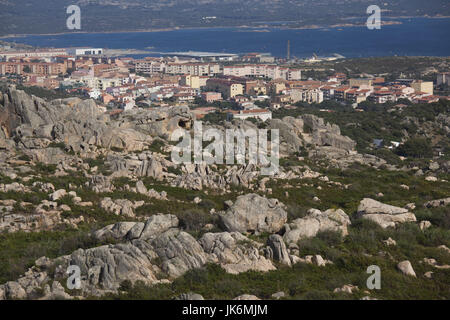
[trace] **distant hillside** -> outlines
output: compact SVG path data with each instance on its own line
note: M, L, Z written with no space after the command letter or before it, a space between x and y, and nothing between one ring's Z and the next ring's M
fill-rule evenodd
M320 25L327 25L339 23L362 23L367 19L366 10L369 5L378 4L384 11L384 16L450 16L450 4L448 0L399 0L393 1L361 0L202 0L60 0L0 0L0 35L34 33L53 33L68 32L66 25L66 8L73 4L79 5L82 11L82 31L123 31L181 27L232 26L241 25L262 25L268 22L288 22L293 26Z

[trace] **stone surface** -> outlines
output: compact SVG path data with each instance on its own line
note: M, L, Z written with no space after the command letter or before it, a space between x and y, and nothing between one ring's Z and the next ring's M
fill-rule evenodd
M207 233L203 235L199 242L207 254L209 254L209 261L213 263L218 263L229 273L236 274L252 270L266 272L266 271L275 270L275 268L272 262L259 254L259 249L262 245L250 240L238 232L225 232L221 233Z
M286 243L295 243L302 239L316 236L318 232L327 231L334 231L339 232L345 237L348 233L347 228L351 223L350 219L344 211L340 209L330 209L323 212L316 209L310 209L306 217L297 219L288 224L288 227L283 237Z
M358 216L372 221L378 224L383 228L391 227L395 227L397 224L409 222L415 222L416 218L414 214L408 211L408 209L398 207L381 203L381 202L368 198L364 198L360 203L358 207Z
M274 234L269 237L268 242L269 246L271 249L273 253L273 259L281 263L286 265L291 266L291 261L289 255L282 237L280 235Z
M430 208L438 207L442 207L446 206L450 204L450 197L446 198L434 200L429 201L424 204L425 207Z
M175 299L178 300L192 300L190 301L197 300L204 300L203 296L199 294L194 293L190 292L192 293L186 293L182 294Z
M233 300L262 300L260 299L254 295L244 294L234 298Z
M410 262L411 261L406 260L399 263L398 262L397 268L404 274L408 276L416 277L416 274Z
M228 231L249 232L267 232L274 233L279 231L287 221L287 213L284 208L284 205L275 199L268 199L255 194L248 194L243 196L239 196L233 204L226 211L219 214L223 224Z

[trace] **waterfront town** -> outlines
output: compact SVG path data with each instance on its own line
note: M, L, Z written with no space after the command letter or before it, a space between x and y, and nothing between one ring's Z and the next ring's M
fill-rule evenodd
M398 103L398 108L405 105L399 102L407 100L412 103L431 103L450 98L434 94L434 86L448 85L450 72L439 73L435 82L418 79L400 79L389 81L377 75L363 74L359 77L349 78L343 73L334 73L323 79L302 78L302 69L286 59L276 58L264 53L248 53L243 55L220 53L194 52L176 52L166 56L137 58L107 56L103 48L69 48L27 49L2 48L0 52L0 79L7 80L26 86L32 86L58 90L71 94L95 99L106 110L118 112L135 108L156 108L171 105L189 105L198 118L202 118L206 113L225 112L229 116L240 119L259 118L264 121L272 117L272 111L282 108L295 108L295 104L299 102L318 104L326 100L332 100L358 108L359 104L366 101L381 104L388 102ZM316 56L306 61L312 64L320 60Z

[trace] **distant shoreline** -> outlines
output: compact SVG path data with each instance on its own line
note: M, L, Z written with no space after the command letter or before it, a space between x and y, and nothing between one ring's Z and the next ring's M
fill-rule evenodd
M12 34L0 36L0 39L5 39L26 37L35 36L56 36L74 34L109 34L132 33L168 32L170 31L185 30L202 30L220 28L249 30L254 29L268 28L290 30L311 30L332 28L330 29L339 28L362 27L366 24L346 23L341 23L330 25L321 25L291 26L273 26L263 23L259 25L253 26L246 25L228 26L189 27L181 27L163 28L155 29L133 30L105 31L83 31L69 32L25 34ZM404 23L400 21L394 21L394 19L416 19L420 18L433 19L448 19L450 16L401 16L397 17L389 17L390 20L382 21L382 25L396 25ZM253 30L256 32L271 32L269 31Z

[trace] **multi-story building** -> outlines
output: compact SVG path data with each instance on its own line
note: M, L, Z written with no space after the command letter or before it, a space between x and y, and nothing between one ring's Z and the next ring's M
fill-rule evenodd
M368 97L372 91L371 89L352 89L348 91L347 91L345 96L346 100L352 103L356 103L358 104L361 102L366 101Z
M301 70L277 66L278 65L252 64L248 65L224 66L223 69L223 73L225 76L248 77L253 77L273 79L296 80L301 80Z
M391 91L387 89L380 89L382 90L377 90L372 93L368 98L368 100L369 100L376 103L381 104L391 101L394 102L396 101L396 97L393 91Z
M201 93L201 95L204 100L209 103L216 101L218 101L222 99L222 96L220 92L205 92Z
M234 97L238 95L243 95L244 90L244 86L239 82L235 80L228 78L212 78L207 80L206 86L206 90L210 91L214 91L222 93L222 96L227 99Z
M291 96L287 94L283 94L285 95L281 95L274 97L274 101L281 104L286 104L291 102Z
M125 84L129 81L128 77L103 78L88 76L86 77L81 77L80 80L85 85L89 88L93 89L104 90L110 88L123 86Z
M214 76L220 74L220 65L215 63L168 63L165 69L165 73L172 74L184 75L205 76Z
M67 71L67 64L61 63L35 62L0 62L0 74L17 74L21 75L25 74L46 75L52 75L65 74Z
M195 89L200 89L200 77L198 76L189 75L185 75L181 77L180 85L184 86L188 86Z
M324 95L322 91L318 89L293 89L287 92L289 93L289 94L293 103L299 102L299 101L303 102L312 103L319 103L323 102L324 98Z
M433 95L433 82L429 81L415 80L417 81L413 81L410 86L417 92L424 92Z
M268 84L268 90L267 91L272 94L279 94L285 90L286 90L286 85L285 81L284 81L276 80L278 81L273 81Z
M113 64L96 64L91 67L93 69L93 73L95 77L98 77L105 73L114 72L119 72L120 70L120 69L117 65Z
M450 81L450 72L442 72L444 73L439 73L437 76L437 84L438 86L444 84L449 85Z
M350 87L346 86L341 86L343 87L339 87L335 88L334 93L334 99L336 99L338 101L345 101L346 99L346 92L350 91L351 89Z
M372 86L373 84L373 79L363 78L352 78L350 79L349 80L349 86L352 87L359 87L364 85L367 86Z
M41 49L37 50L17 51L8 51L0 52L0 59L7 61L12 58L49 58L67 54L66 49Z
M160 61L160 59L152 58L147 58L143 60L139 60L135 61L135 70L137 73L141 73L152 74L162 73L165 71L166 65L163 61Z
M334 99L334 91L336 87L330 86L324 86L319 89L323 92L323 99L325 100L329 100Z
M89 55L102 55L103 53L103 49L99 48L68 48L67 50L67 54L76 56Z

